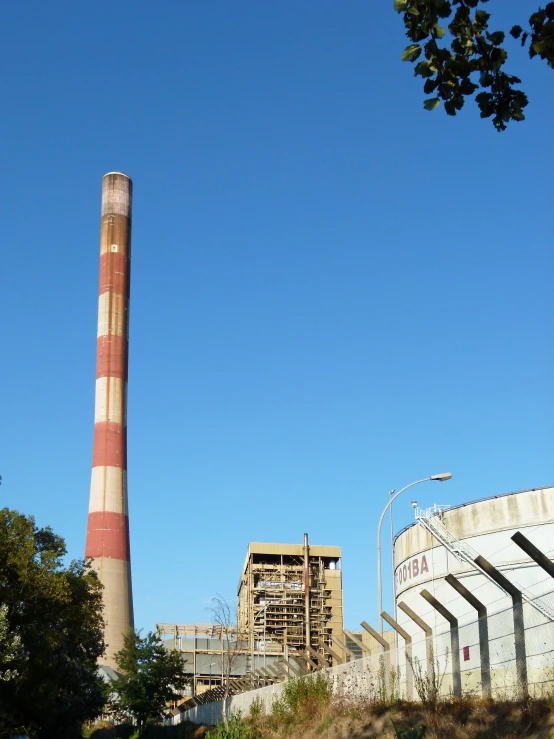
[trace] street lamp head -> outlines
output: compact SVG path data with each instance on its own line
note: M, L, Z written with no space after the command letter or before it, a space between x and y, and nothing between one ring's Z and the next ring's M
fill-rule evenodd
M448 472L444 472L446 473L442 473L434 475L429 478L431 480L436 480L442 482L450 480L452 477L452 473Z

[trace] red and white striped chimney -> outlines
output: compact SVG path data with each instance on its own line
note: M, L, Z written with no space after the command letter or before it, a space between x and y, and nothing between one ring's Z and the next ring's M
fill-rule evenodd
M102 200L98 326L94 440L89 510L85 557L90 557L104 587L104 614L107 651L102 663L117 669L113 655L122 648L124 633L134 625L133 614L127 492L127 426L126 421L128 365L128 344L132 203L132 182L126 174L114 172L105 175L102 182Z

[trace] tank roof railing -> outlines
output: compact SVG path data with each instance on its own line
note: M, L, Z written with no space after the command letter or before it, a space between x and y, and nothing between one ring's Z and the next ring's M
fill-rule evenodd
M448 511L450 511L467 506L509 496L514 495L542 490L546 490L554 488L554 484L551 484L525 489L503 493L469 501L451 506ZM405 526L394 535L394 542L404 533L413 526L417 525L417 521L415 521Z
M428 519L445 511L450 509L452 507L448 504L432 504L434 505L426 509L415 507L415 517L416 521L422 518Z

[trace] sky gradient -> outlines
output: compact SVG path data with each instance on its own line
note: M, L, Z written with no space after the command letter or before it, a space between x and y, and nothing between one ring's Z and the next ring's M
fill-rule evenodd
M169 0L99 3L25 2L5 6L0 52L5 72L1 144L5 187L2 199L2 314L0 503L32 515L66 538L70 558L84 555L93 435L101 177L108 171L123 170L134 182L128 432L129 501L136 625L151 630L157 622L209 621L210 599L218 593L233 599L249 541L301 542L305 530L313 543L342 545L346 628L356 628L362 619L376 624L375 524L391 489L447 469L455 475L450 483L421 485L395 504L396 529L412 521L411 498L423 506L464 501L554 483L551 447L553 435L552 71L508 42L510 71L520 74L530 99L526 121L499 135L471 104L457 118L423 110L421 83L399 58L406 41L391 2ZM502 28L523 20L534 4L494 0L488 4Z

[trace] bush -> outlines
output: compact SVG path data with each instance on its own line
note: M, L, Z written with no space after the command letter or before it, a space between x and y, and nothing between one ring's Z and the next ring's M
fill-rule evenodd
M230 716L226 726L222 723L218 725L207 733L206 739L252 739L252 728L241 720L241 713L239 712Z
M251 719L255 719L261 716L264 712L264 707L263 702L258 695L252 702L250 706L249 712L249 716Z
M305 718L312 718L319 714L330 703L332 695L331 683L328 677L321 672L314 675L306 676L285 682L280 697L275 700L272 705L272 715L283 720L291 716L301 716Z

